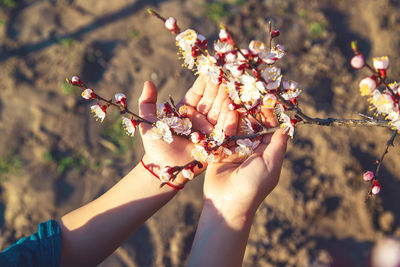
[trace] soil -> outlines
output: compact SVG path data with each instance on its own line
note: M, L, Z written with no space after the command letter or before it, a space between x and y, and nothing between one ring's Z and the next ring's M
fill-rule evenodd
M261 0L208 2L204 0L183 1L87 0L17 0L14 7L8 7L0 0L0 177L0 250L35 231L38 223L58 217L94 199L113 185L139 161L143 153L140 137L128 138L120 128L119 114L110 114L101 126L89 113L90 104L79 96L79 92L65 84L65 78L78 73L91 88L110 98L117 92L124 92L134 110L144 81L152 80L159 88L159 101L165 101L170 94L178 101L195 80L193 73L181 67L182 62L177 59L175 41L160 22L146 13L146 8L151 7L166 16L175 16L182 28L192 27L213 41L218 36L218 21L225 22L243 48L252 39L266 40L268 20L282 32L277 41L289 51L279 64L286 79L298 81L303 91L299 100L303 111L314 117L360 118L360 113L372 116L365 97L360 97L357 81L369 72L352 70L348 63L352 55L350 41L357 40L360 50L369 61L374 56L390 55L389 79L394 80L400 64L396 57L400 55L400 2L395 0L320 1L292 0ZM362 179L363 171L375 168L375 161L383 152L392 132L383 128L340 128L300 125L289 145L279 185L260 207L254 220L244 260L244 266L367 266L372 246L385 235L400 236L400 170L399 137L390 149L380 173L382 192L371 200L365 201L368 186ZM184 266L189 252L202 206L202 189L203 177L199 177L147 222L100 266Z

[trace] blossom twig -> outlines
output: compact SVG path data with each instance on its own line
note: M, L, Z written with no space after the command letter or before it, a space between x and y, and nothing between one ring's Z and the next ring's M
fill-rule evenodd
M376 126L380 127L391 128L391 126L388 121L371 118L359 120L355 119L350 119L328 118L324 119L318 118L311 118L307 116L306 117L302 117L302 120L298 123L301 124L310 124L322 126L336 126L357 127L369 127Z
M370 181L370 186L369 190L367 194L366 200L368 200L372 195L372 190L374 182L377 181L377 178L381 167L383 162L384 157L385 157L388 152L390 146L394 146L394 142L395 138L397 135L398 131L396 130L394 130L390 138L387 142L386 147L379 160L376 161L377 165L375 173L375 177L374 179Z

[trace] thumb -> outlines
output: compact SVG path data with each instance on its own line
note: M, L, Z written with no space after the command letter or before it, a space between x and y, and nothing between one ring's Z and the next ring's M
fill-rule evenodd
M149 121L154 122L157 120L157 114L156 116L157 108L156 104L157 100L157 89L153 83L149 81L145 81L141 96L139 98L139 115L143 118ZM146 131L152 127L151 125L146 124L142 123L141 126L142 130Z
M153 83L147 80L144 84L143 90L141 95L139 98L139 115L145 119L154 122L157 120L156 112L157 110L156 104L157 100L157 89Z

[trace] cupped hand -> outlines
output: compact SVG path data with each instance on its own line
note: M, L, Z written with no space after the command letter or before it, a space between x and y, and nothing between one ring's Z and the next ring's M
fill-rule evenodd
M221 112L221 108L228 97L226 91L223 87L206 82L202 77L198 78L177 106L187 105L187 117L191 120L193 129L201 132L207 134L212 132ZM144 163L151 166L155 172L166 166L181 166L188 163L193 160L191 153L194 146L190 139L186 137L177 135L173 135L173 143L168 143L162 140L155 140L152 135L152 125L141 123L140 130L145 150ZM144 85L142 93L139 99L139 115L148 121L157 122L157 89L153 83L148 81ZM195 174L200 173L204 168L200 170L195 167ZM181 182L185 178L180 177Z
M264 135L259 146L255 149L253 154L247 159L241 158L236 155L219 162L209 164L206 174L204 185L204 196L206 203L209 202L220 211L233 216L244 216L253 215L261 203L270 192L274 189L278 182L283 160L285 155L288 136L283 134L281 130L278 130L273 133ZM232 110L225 117L221 116L220 120L224 120L224 128L227 135L236 135L238 126L238 115ZM267 127L273 127L278 125L272 110L263 109L261 113L261 119Z

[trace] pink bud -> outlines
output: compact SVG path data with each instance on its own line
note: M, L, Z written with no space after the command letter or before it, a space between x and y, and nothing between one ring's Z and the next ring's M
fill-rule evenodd
M177 30L177 23L175 18L171 17L169 17L165 22L165 26L168 30L172 32L176 32Z
M80 78L80 77L76 75L71 78L71 83L74 85L79 85L83 84L83 83Z
M84 90L81 95L82 95L83 98L88 100L93 99L97 98L96 97L96 94L94 93L92 89L91 89L88 88Z
M351 59L350 64L354 69L360 69L364 67L365 66L365 62L364 58L362 54L360 54L355 56Z
M371 181L375 177L373 172L372 171L368 171L364 173L363 176L364 181Z
M376 195L377 194L380 192L381 188L381 186L377 180L376 179L373 183L373 185L371 191L372 193Z
M280 31L278 29L274 29L276 30L272 31L271 36L273 38L278 37L280 35Z
M116 103L118 104L119 103L124 107L128 106L126 104L126 98L125 94L121 93L116 93L118 94L115 94Z
M229 36L226 30L225 29L221 29L219 33L219 37L221 40L222 41L223 41L229 38Z

